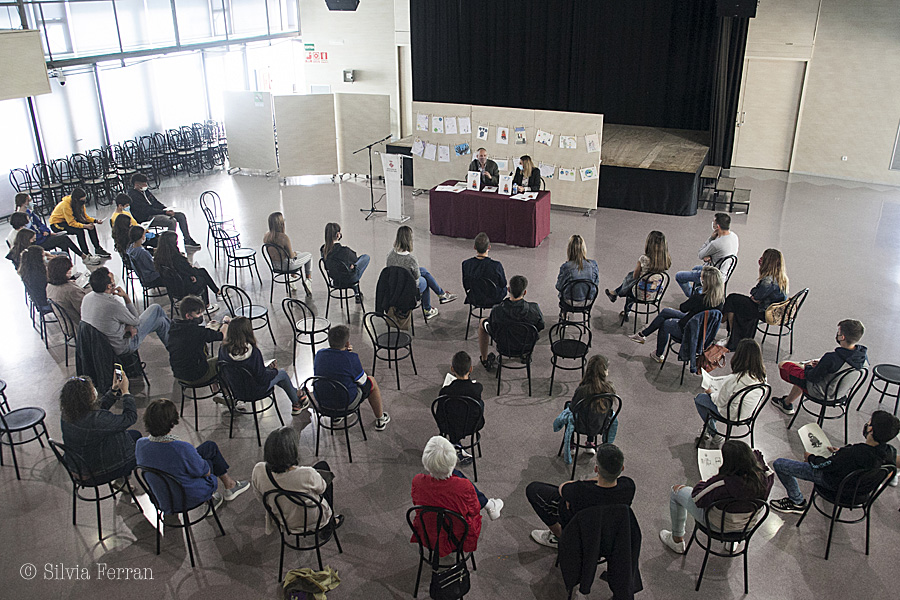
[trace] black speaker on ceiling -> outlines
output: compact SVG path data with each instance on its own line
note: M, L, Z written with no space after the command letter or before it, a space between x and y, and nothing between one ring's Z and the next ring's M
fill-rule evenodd
M359 0L325 0L328 9L332 11L355 11L359 4Z
M756 16L758 0L717 0L717 17L729 17L752 18Z

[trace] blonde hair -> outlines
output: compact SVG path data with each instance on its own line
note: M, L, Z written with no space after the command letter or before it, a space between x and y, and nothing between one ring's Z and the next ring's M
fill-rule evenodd
M771 277L786 296L789 292L789 282L784 263L783 253L776 249L770 248L765 250L762 256L759 268L759 281L766 277Z
M644 254L650 259L649 271L653 273L661 273L667 271L671 266L671 257L670 257L665 236L662 232L653 230L648 235L646 241Z
M584 240L579 234L573 234L570 238L567 248L567 261L576 263L579 270L583 270L586 258L586 248Z
M709 308L716 307L721 305L725 302L724 286L725 276L718 268L711 266L704 266L701 272L701 278L702 292L705 300L704 304Z
M395 251L400 252L412 252L413 248L413 234L412 229L408 226L404 225L398 228L394 244Z
M534 168L534 163L529 155L524 155L520 157L522 173L523 173L523 179L529 179Z
M270 233L285 233L285 223L283 215L281 212L274 212L269 215L268 220L268 228Z

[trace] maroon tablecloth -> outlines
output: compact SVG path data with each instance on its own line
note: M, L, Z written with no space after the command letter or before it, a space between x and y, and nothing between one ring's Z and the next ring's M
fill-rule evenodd
M536 247L550 234L550 191L542 191L534 201L523 201L495 193L488 193L466 190L460 193L440 192L433 188L429 191L430 213L430 229L432 234L472 239L481 231L486 232L492 242L528 247ZM450 180L440 185L454 185L456 180Z

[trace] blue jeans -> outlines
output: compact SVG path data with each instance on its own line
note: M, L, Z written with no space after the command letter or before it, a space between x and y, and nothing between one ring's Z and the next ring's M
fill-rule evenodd
M355 264L355 268L351 275L350 282L353 286L356 292L360 293L359 287L358 283L370 262L370 258L368 254L364 254L359 256Z
M228 472L229 466L222 455L216 443L210 440L208 440L196 447L198 454L208 463L211 473L218 478L224 475Z
M473 484L477 496L482 509L487 504L488 498ZM454 469L451 476L461 477L459 478L468 479L462 472L457 469Z
M773 468L780 481L784 487L791 501L796 504L800 504L804 502L804 497L799 487L797 480L799 479L812 482L817 485L824 486L824 480L821 471L814 469L810 463L792 460L791 459L779 458L774 461Z
M443 295L444 291L425 267L420 267L420 271L421 275L418 280L418 289L421 295L422 300L422 304L425 310L430 310L431 306L429 289L430 290L434 291L438 296Z
M694 284L699 285L701 281L701 272L704 265L693 266L691 271L680 271L676 273L676 281L681 288L686 297L690 297L692 294Z
M291 379L284 369L279 369L277 374L270 383L269 387L270 391L276 385L282 389L287 395L291 402L292 406L296 406L300 404L296 390L292 384Z
M686 486L676 491L670 491L670 513L673 537L684 538L687 514L690 514L697 522L704 523L704 509L697 507L691 495L694 488Z
M168 346L169 336L170 321L162 307L157 304L152 304L140 314L137 334L132 336L128 342L130 352L136 351L143 339L151 333L155 332L164 346Z
M670 335L674 335L679 340L683 332L678 323L681 318L686 314L673 308L663 308L650 324L650 325L640 332L641 336L647 337L654 332L658 330L656 355L661 357L666 350L667 343Z
M694 398L695 406L703 422L706 423L709 415L713 415L717 417L722 417L717 407L713 402L710 395L706 393L701 393ZM717 431L715 421L709 421L708 429L710 433L714 433Z

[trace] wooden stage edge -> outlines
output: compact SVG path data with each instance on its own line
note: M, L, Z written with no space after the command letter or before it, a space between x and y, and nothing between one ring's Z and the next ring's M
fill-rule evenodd
M709 133L701 131L669 129L651 127L620 125L605 123L601 143L601 157L603 166L619 167L683 173L697 173L705 163L709 149Z

